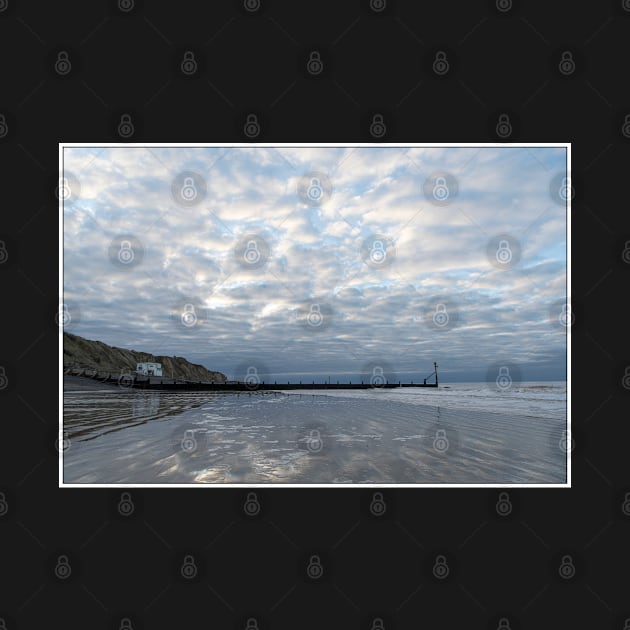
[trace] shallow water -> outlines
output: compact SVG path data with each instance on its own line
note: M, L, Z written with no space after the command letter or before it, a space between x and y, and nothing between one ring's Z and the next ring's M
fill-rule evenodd
M113 388L64 391L64 433L70 447L64 454L64 483L133 484L171 483L262 484L326 484L330 483L403 484L444 483L463 484L564 483L566 479L566 452L562 449L566 418L566 383L533 383L523 384L509 392L493 391L483 384L454 384L434 390L410 389L315 392L255 392L251 393L138 391Z

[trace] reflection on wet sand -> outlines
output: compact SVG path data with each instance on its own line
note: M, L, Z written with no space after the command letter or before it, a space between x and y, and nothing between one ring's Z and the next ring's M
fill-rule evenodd
M67 438L72 439L90 440L114 431L118 431L150 421L170 417L200 406L207 399L207 395L197 401L190 397L182 398L174 394L170 395L152 391L123 390L110 393L104 401L101 390L94 394L87 392L64 392L64 433Z
M172 393L131 391L66 393L65 429L72 446L64 456L66 483L296 483L311 484L334 483L561 483L565 481L565 454L557 446L558 423L541 418L410 405L389 400L341 400L322 395L288 395L276 392L242 394L207 392Z

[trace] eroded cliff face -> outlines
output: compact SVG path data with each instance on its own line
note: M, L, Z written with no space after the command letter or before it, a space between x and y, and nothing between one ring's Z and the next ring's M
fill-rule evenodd
M194 381L206 381L223 382L227 380L225 375L219 372L207 370L203 365L193 364L181 357L166 357L110 346L102 342L89 340L73 334L64 332L63 347L63 361L64 367L79 367L97 369L104 372L119 373L134 373L137 362L158 362L162 364L164 376Z

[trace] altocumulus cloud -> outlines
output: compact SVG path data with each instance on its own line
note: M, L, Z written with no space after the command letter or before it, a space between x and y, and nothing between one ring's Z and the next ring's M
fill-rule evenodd
M64 300L80 307L81 316L68 330L106 343L161 354L176 354L234 376L236 368L248 362L264 366L268 374L359 375L364 365L386 363L399 375L422 376L436 359L444 378L464 380L484 377L488 366L502 360L521 366L525 379L565 378L566 333L550 319L550 309L566 296L566 211L550 194L552 179L565 172L565 149L550 147L469 147L455 148L389 147L125 147L66 147L63 166L80 184L79 195L63 206ZM177 199L183 184L194 186L194 197ZM306 191L312 185L321 187L309 197ZM186 310L195 318L181 319Z

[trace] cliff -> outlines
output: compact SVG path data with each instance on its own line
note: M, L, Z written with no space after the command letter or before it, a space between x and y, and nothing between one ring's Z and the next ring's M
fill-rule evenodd
M194 381L203 381L226 382L226 377L223 373L207 370L203 365L193 364L181 357L156 356L151 354L110 346L102 342L89 340L70 333L64 332L63 347L63 360L64 368L72 366L94 369L104 372L119 373L134 373L137 362L158 362L162 364L164 376Z

